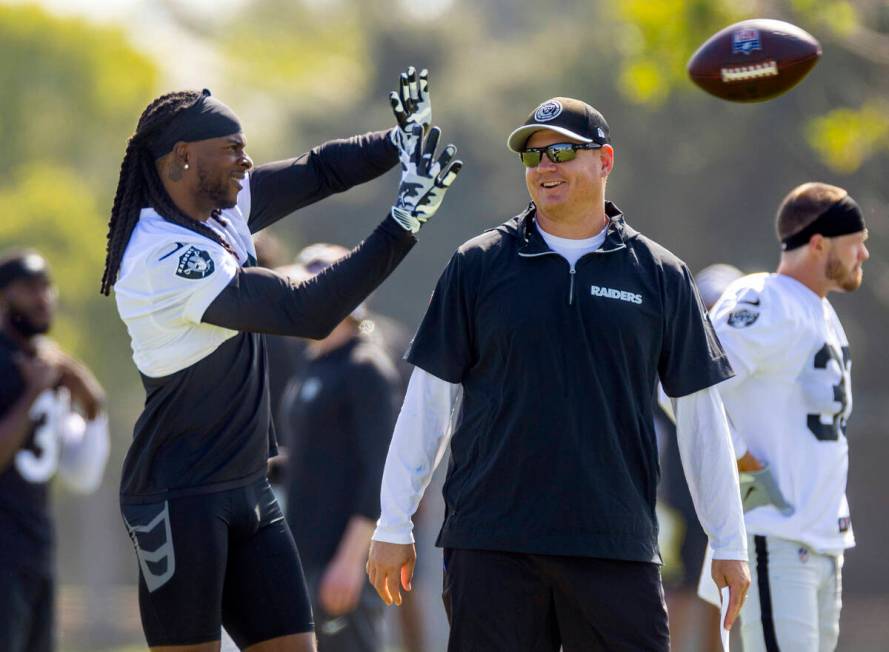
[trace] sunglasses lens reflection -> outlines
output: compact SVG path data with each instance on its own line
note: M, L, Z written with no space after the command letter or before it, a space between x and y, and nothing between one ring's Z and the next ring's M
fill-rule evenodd
M520 154L522 162L525 166L531 168L535 167L540 164L541 156L541 152L537 151L525 151Z
M529 149L520 153L521 160L526 167L532 168L538 166L544 152L549 160L555 163L561 163L570 161L576 158L576 147L568 143L558 143L542 148Z
M555 163L567 162L574 159L576 156L576 150L569 144L556 144L548 147L546 153L549 159Z

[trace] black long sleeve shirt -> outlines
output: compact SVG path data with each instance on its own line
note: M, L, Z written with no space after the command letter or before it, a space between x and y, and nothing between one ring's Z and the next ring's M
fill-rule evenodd
M414 238L388 216L350 255L310 281L297 285L269 270L254 267L255 253L250 235L299 208L383 174L397 162L396 152L384 132L327 143L296 159L257 167L251 174L249 188L242 192L236 207L223 211L223 224L207 223L229 241L236 257L212 241L166 221L150 209L145 208L125 254L115 292L119 310L131 333L135 360L146 390L146 405L135 426L134 439L124 463L120 495L122 503L148 503L180 495L219 491L249 484L266 472L266 459L277 450L271 419L267 354L263 333L323 337L389 275L414 244Z

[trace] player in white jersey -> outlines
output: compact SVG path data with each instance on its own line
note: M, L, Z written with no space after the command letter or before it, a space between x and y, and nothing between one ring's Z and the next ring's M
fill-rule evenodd
M712 311L713 322L736 375L718 386L733 428L735 452L739 459L753 582L741 614L743 643L745 651L777 650L801 652L834 650L838 639L843 551L855 544L845 492L848 467L846 424L852 408L850 348L845 333L826 295L833 291L853 291L861 285L863 263L869 256L866 246L867 231L860 210L844 189L820 183L808 183L794 189L784 200L777 214L777 232L783 251L777 272L748 275L729 286Z
M432 125L425 76L411 67L401 78L401 93L390 96L398 125L392 129L325 143L296 158L253 167L239 117L206 90L166 93L148 104L128 142L110 220L106 263L101 290L107 294L113 286L118 310L131 336L133 356L147 394L121 474L121 512L138 560L140 615L149 647L167 652L218 652L222 625L240 648L266 652L314 651L313 620L296 546L267 478L267 462L278 450L271 415L266 334L323 338L393 271L416 241L414 234L433 215L460 168L452 145L435 157L440 130ZM305 283L295 283L257 265L253 235L296 210L383 174L400 161L403 175L396 202L379 226L345 258Z

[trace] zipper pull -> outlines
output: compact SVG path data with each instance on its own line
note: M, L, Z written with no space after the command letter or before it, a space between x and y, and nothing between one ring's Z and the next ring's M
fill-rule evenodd
M569 272L570 276L569 299L569 305L573 305L573 297L574 285L575 273L575 269L572 265Z

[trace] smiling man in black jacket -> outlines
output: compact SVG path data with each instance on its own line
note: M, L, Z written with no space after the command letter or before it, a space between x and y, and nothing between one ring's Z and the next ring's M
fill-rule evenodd
M494 652L620 650L669 650L669 633L659 571L655 501L659 473L653 419L655 388L658 378L676 402L680 449L702 523L714 549L713 578L732 592L725 627L731 627L749 583L744 525L728 424L714 386L732 375L686 266L672 254L630 227L615 204L605 201L605 186L614 164L614 151L605 117L588 104L571 98L554 98L538 106L509 137L508 146L522 158L531 205L518 216L460 246L442 276L406 359L416 366L393 436L383 478L380 517L369 554L368 576L385 602L398 604L409 586L415 561L411 517L450 436L450 461L444 491L446 513L437 544L445 548L444 599L451 626L449 649Z

